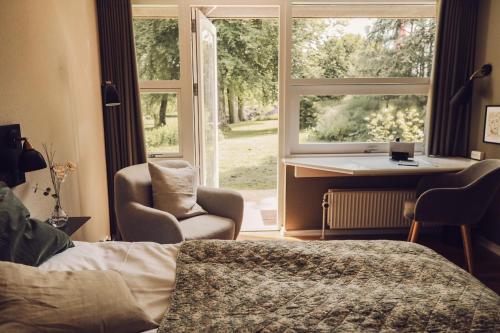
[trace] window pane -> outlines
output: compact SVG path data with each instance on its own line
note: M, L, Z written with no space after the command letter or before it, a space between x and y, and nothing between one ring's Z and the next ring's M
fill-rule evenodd
M434 18L402 18L398 19L390 18L361 18L293 18L292 33L292 77L297 79L304 78L343 78L366 77L430 77L432 64L434 41L436 29Z
M169 153L179 153L179 124L178 115L177 94L172 92L166 93L141 93L141 109L142 113L146 147L148 155L152 154Z
M399 138L403 141L423 142L424 133L424 123L427 100L427 96L419 95L344 95L342 96L302 96L300 100L300 132L299 143L366 142L388 142Z
M133 22L135 39L136 55L137 64L138 68L139 80L178 80L180 76L179 48L178 43L179 36L178 29L178 20L167 18L155 19L134 18Z

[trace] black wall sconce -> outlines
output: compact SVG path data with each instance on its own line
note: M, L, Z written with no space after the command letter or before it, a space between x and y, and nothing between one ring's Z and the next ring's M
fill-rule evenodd
M41 154L31 146L26 137L22 137L19 124L9 125L0 126L0 181L4 181L8 186L12 187L21 184L25 182L25 172L29 172L37 170L44 169L47 165L45 160Z
M115 85L110 81L105 81L105 82L102 87L102 94L104 102L105 107L115 106L119 106L121 104L118 92Z

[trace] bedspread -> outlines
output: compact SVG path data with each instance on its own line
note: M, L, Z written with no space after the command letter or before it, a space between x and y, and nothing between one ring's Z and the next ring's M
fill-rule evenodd
M500 330L500 297L468 273L426 247L413 243L381 240L373 241L322 241L300 242L272 241L215 241L187 241L181 245L177 260L176 282L170 309L164 316L158 332L312 332L373 332L378 331L416 332L423 331L492 332Z

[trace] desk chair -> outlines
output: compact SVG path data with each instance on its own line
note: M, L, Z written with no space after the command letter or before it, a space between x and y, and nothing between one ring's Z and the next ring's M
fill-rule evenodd
M470 226L480 221L500 187L500 160L489 159L479 162L458 173L450 174L441 174L423 177L417 186L416 199L404 202L404 214L406 218L412 220L408 241L417 242L419 231L422 224L447 225L460 225L468 271L473 274L473 261L470 236Z

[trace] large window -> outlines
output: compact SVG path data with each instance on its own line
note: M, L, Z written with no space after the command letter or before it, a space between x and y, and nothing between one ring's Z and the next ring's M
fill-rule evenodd
M396 3L392 5L292 5L291 34L291 65L288 91L290 97L288 106L291 113L288 124L291 153L352 153L387 150L387 142L399 138L404 141L423 142L427 100L432 64L436 26L434 5L406 5Z
M181 155L180 138L180 80L179 24L177 16L177 7L173 6L167 7L148 7L134 6L133 11L134 16L133 21L136 55L141 101L141 109L143 118L144 132L147 153L149 157L168 157Z

